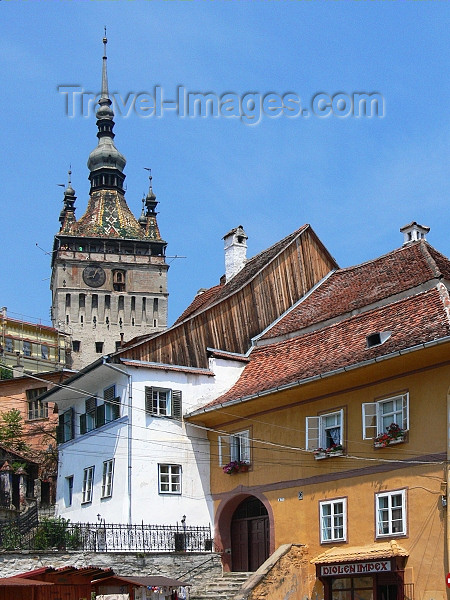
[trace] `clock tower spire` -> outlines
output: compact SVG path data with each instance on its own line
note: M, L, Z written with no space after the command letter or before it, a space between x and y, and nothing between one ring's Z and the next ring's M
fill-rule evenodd
M126 160L114 143L114 113L108 87L106 29L103 46L101 91L96 117L98 143L88 158L90 193L85 213L76 221L74 204L76 199L69 174L69 182L64 194L64 205L60 215L61 228L55 237L52 258L52 319L55 327L62 328L72 335L72 362L75 369L82 368L103 354L114 351L123 340L127 341L137 336L159 331L167 327L167 264L165 258L166 243L161 237L156 218L156 197L153 192L150 178L150 189L144 201L145 208L138 221L125 200L124 180Z

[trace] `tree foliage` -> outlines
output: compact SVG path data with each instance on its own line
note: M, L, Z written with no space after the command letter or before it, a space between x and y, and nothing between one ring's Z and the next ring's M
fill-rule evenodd
M8 449L19 452L28 452L30 449L24 439L23 421L19 409L12 409L0 414L0 445L1 445Z

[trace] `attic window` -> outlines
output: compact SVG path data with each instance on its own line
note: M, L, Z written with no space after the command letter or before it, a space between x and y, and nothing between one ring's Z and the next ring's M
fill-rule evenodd
M371 334L366 337L367 343L367 348L370 348L379 345L383 344L392 335L392 331L386 331L384 332L376 332Z

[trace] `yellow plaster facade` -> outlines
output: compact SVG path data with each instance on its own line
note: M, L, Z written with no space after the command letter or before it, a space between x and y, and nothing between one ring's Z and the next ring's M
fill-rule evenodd
M447 491L448 429L448 393L450 385L450 346L448 342L292 388L224 406L192 418L211 427L211 491L215 500L216 544L222 550L225 569L233 569L233 513L244 499L257 497L267 510L269 522L269 553L285 543L304 544L310 561L332 548L362 548L360 562L372 547L395 539L408 555L396 567L401 574L404 597L413 600L425 600L446 595L446 574L449 570L448 560ZM408 398L409 428L402 442L375 449L373 439L363 439L363 404L377 402L400 395ZM320 460L306 446L306 418L338 412L342 415L343 456L332 455ZM247 430L250 441L250 468L244 472L225 474L219 462L223 455L220 445L228 434L236 434ZM344 507L343 532L338 528L340 539L329 541L321 539L321 504L325 502L341 502ZM324 598L323 580L316 579L316 565L310 562L306 594L311 598ZM388 509L390 533L380 534L380 510L385 500L395 502L403 497L403 507ZM400 509L400 525L394 523ZM379 494L387 494L384 500L379 500Z

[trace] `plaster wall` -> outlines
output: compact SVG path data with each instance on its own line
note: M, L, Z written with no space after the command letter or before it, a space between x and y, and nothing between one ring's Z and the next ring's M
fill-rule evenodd
M308 545L311 559L334 546L367 546L391 540L392 536L376 537L376 494L384 491L406 490L406 534L393 537L409 554L406 564L405 581L415 584L415 598L427 597L433 591L445 592L445 576L448 571L446 513L441 496L446 494L447 412L447 393L450 382L450 366L444 365L390 378L369 382L361 374L361 385L353 385L334 393L314 394L314 387L276 394L265 400L264 409L258 411L258 400L247 408L245 418L232 418L233 407L228 408L223 422L216 425L217 429L233 432L249 428L253 440L251 466L249 472L225 475L217 462L217 436L211 434L211 489L215 500L216 544L221 545L220 531L226 531L230 524L220 517L235 496L257 495L268 507L271 520L271 543L274 547L293 542ZM375 450L372 440L362 440L362 403L376 400L409 391L410 427L405 443ZM345 456L316 460L312 452L305 451L306 417L328 413L342 408L344 412L344 442ZM320 501L340 498L347 503L347 532L345 542L320 542ZM314 578L315 568L309 565L310 576Z
M75 410L75 439L60 445L60 458L57 491L57 514L74 522L96 522L100 518L112 523L177 524L186 516L186 525L206 526L213 523L212 504L210 493L210 452L207 431L178 419L153 416L145 411L145 386L151 386L179 390L182 394L183 412L188 412L201 399L205 401L233 384L242 369L242 363L212 359L211 366L214 370L214 375L159 369L129 367L131 390L127 377L105 367L98 369L99 375L95 378L95 372L79 384L87 393L75 400L67 390L58 403L60 413L73 406ZM80 415L85 412L85 400L88 394L103 397L103 390L114 383L117 396L121 397L121 418L85 434L80 435ZM181 494L159 492L159 464L181 465L182 487ZM113 492L110 498L102 498L103 463L112 459L114 463ZM94 467L93 501L82 504L82 491L84 468ZM69 502L69 477L73 477L73 492L71 506Z

